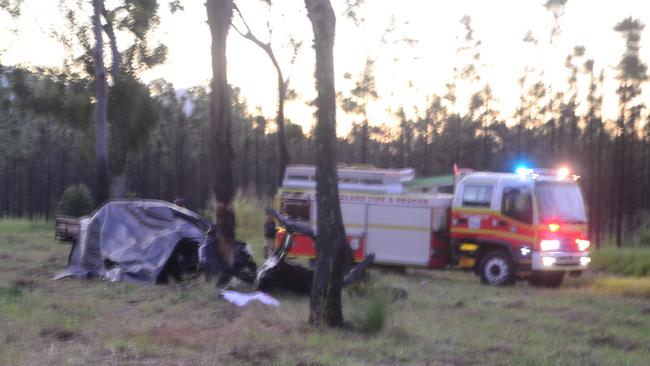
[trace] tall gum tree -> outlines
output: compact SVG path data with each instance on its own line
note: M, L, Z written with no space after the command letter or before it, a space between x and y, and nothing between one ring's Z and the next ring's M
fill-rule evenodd
M289 78L284 75L273 48L271 44L270 38L272 31L268 22L267 23L269 34L269 42L262 42L251 30L241 11L235 4L234 8L242 22L245 30L241 30L233 23L233 29L244 38L249 40L265 52L276 71L277 77L277 110L276 117L277 137L278 159L278 177L279 183L281 183L287 166L290 163L291 159L287 145L287 137L285 125L284 106L287 99L287 95L289 83ZM293 53L290 63L292 66L302 45L291 38L290 41ZM270 0L267 5L271 5Z
M232 246L235 236L235 214L233 205L234 193L233 165L234 157L231 139L231 102L230 91L227 79L226 56L226 44L228 32L233 14L233 0L209 0L206 2L208 23L211 34L211 51L213 76L211 81L210 114L214 151L214 165L215 181L214 186L216 223L221 252L228 263L232 264Z
M342 221L338 191L336 163L336 96L334 80L334 64L333 51L336 21L335 13L329 0L304 0L314 35L314 45L316 58L317 120L315 135L315 144L317 219L317 232L316 247L317 255L310 301L310 312L309 323L315 326L341 326L343 322L341 295L344 272L351 257Z
M69 75L86 73L99 80L95 85L95 102L98 109L107 111L96 114L96 181L95 186L96 204L101 205L109 196L111 189L113 197L124 197L126 193L126 168L128 156L134 153L144 142L150 130L159 117L148 89L137 77L140 72L161 63L165 60L167 48L161 44L151 48L147 37L159 22L158 12L159 0L118 0L106 2L102 0L84 1L60 1L59 8L65 20L65 28L51 31L67 50L64 71ZM92 8L93 15L88 23L85 19L88 5ZM104 83L107 90L106 102L100 94ZM109 51L110 65L106 65L105 49ZM118 48L119 39L123 40L122 48ZM105 113L107 122L101 121ZM101 50L101 60L97 57Z
M95 43L93 54L94 66L95 92L94 120L95 126L95 160L96 166L95 189L95 203L101 206L109 197L108 151L108 90L103 50L104 49L103 30L101 19L104 6L103 0L93 0L93 13L92 20Z

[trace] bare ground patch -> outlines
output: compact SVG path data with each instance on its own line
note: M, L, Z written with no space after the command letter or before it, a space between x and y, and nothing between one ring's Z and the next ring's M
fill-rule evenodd
M53 327L48 327L42 328L39 334L42 338L44 338L61 342L78 341L83 341L86 337L80 332L59 327L51 326Z
M637 343L630 340L626 339L619 338L611 335L605 335L601 336L590 337L589 344L600 347L605 346L620 349L626 351L633 351L639 349L641 346Z

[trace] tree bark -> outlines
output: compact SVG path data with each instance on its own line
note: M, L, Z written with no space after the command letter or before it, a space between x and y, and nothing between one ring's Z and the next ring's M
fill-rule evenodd
M107 119L108 101L108 93L105 68L103 60L103 39L101 19L101 14L104 7L103 0L93 0L94 15L92 16L95 44L93 56L95 65L95 96L96 98L94 110L95 128L95 149L96 171L95 202L97 206L101 205L109 198L108 152L108 123Z
M211 48L213 76L211 86L211 92L210 115L213 135L215 184L214 188L215 200L215 213L217 229L221 252L227 263L232 264L232 247L235 237L235 214L233 204L234 193L233 168L233 162L234 156L231 141L231 110L229 86L227 81L226 62L226 42L233 12L233 0L208 0L206 4L207 10L208 24L210 28L212 41Z
M322 325L337 326L343 325L343 317L341 299L342 281L347 262L350 257L341 216L336 165L336 98L334 80L334 67L333 52L336 18L329 0L305 0L314 35L314 45L316 56L316 81L317 95L316 155L315 159L316 167L317 228L318 234L316 242L317 257L310 301L310 324L318 326Z

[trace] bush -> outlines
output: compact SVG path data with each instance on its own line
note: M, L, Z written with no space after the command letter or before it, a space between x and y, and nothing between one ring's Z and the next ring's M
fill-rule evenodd
M57 209L57 214L78 217L86 215L92 212L94 205L90 190L84 184L70 185L64 192L59 202Z
M604 270L613 273L628 276L634 276L639 277L650 276L650 248L635 247L637 248L621 248L617 249L611 248L601 249L592 253L592 264L593 268Z

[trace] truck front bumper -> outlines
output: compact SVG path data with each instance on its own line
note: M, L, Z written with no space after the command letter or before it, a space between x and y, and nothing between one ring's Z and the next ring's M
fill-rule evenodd
M532 256L532 271L581 271L586 269L591 261L590 252L534 252Z

